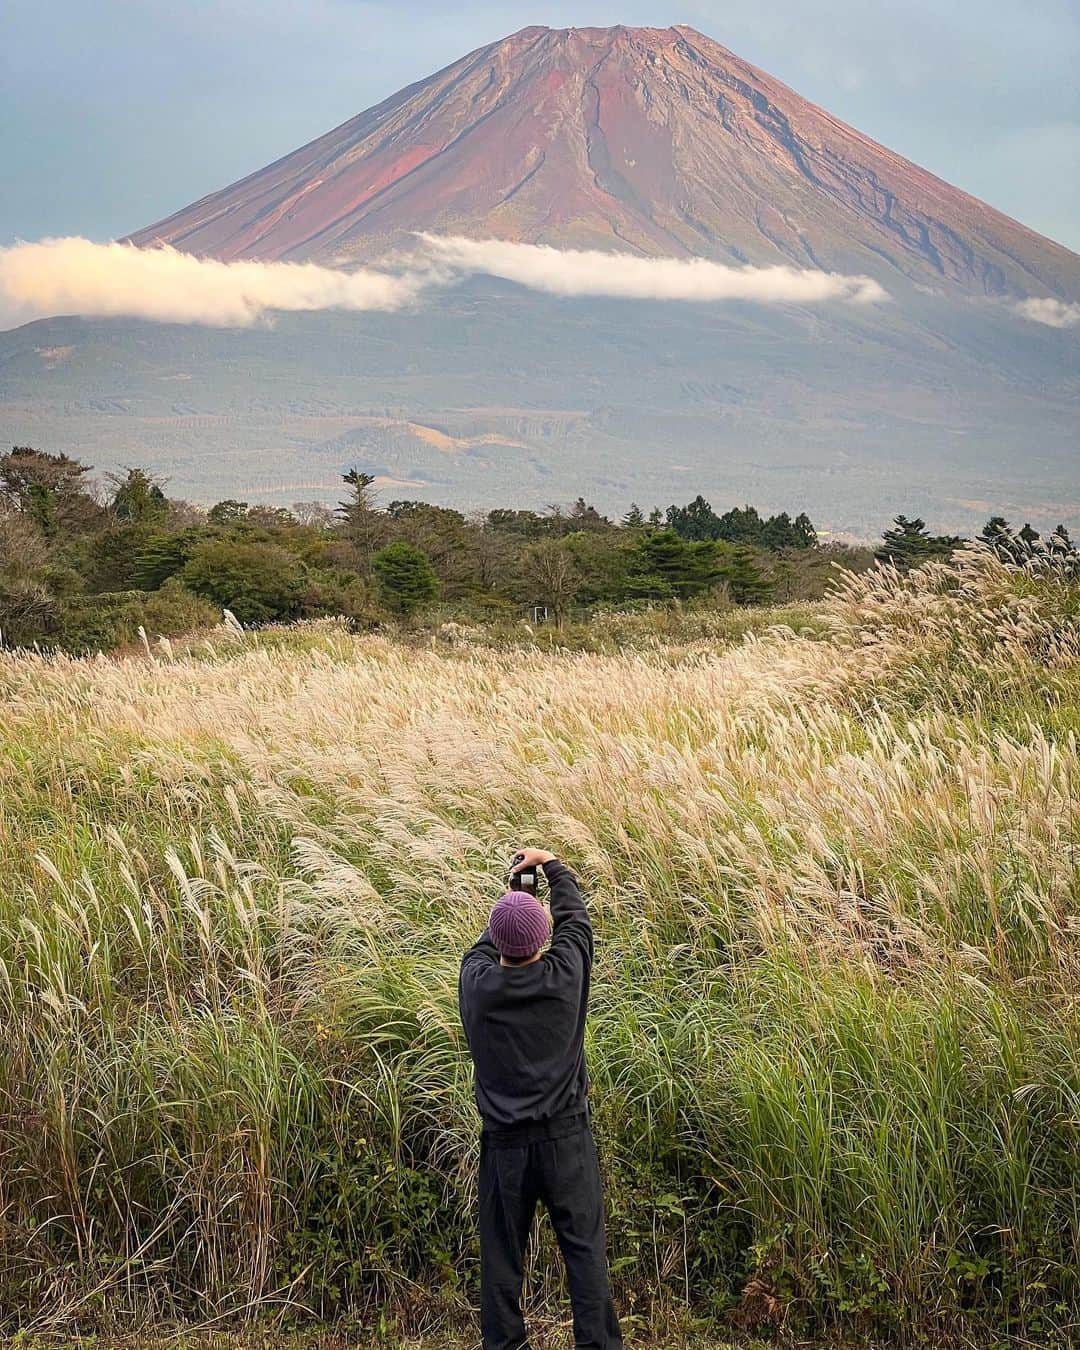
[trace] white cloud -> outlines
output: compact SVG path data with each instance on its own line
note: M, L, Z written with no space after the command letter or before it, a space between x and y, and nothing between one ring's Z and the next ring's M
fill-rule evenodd
M1068 328L1080 324L1080 304L1063 302L1053 298L1030 298L1017 302L1012 308L1023 317L1038 323L1057 328Z
M628 254L566 250L498 241L422 235L420 249L391 270L333 268L311 263L220 261L196 257L165 246L143 249L124 243L98 244L76 236L0 247L0 329L59 314L111 317L126 316L163 322L248 327L275 311L396 310L415 301L429 288L448 285L470 274L484 274L507 279L534 290L560 295L696 302L739 300L761 303L814 303L836 299L858 303L889 298L874 280L785 267L735 268L701 259L644 258Z
M586 296L700 302L736 299L760 303L815 303L834 299L860 303L888 300L888 294L874 279L786 267L731 267L704 259L647 258L623 253L568 250L489 239L481 240L420 234L423 244L438 260L461 272L489 274L536 290L564 296Z
M165 322L244 327L252 325L271 311L340 309L353 310L393 310L413 301L433 277L420 271L396 275L365 269L347 272L311 264L227 262L198 258L167 247L144 249L121 243L98 244L76 236L0 247L0 328L58 314L136 317Z

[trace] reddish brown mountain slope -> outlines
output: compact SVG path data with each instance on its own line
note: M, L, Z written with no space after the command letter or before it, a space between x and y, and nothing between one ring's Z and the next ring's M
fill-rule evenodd
M863 136L689 27L550 30L534 26L477 51L267 167L134 235L136 243L169 242L184 250L225 258L289 259L375 258L417 230L499 237L523 242L633 250L652 255L695 255L761 264L782 262L876 275L888 284L902 275L928 285L980 294L1080 296L1080 258Z

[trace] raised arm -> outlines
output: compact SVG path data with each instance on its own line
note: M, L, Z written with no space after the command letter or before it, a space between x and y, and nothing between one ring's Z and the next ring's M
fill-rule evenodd
M574 874L566 865L555 857L542 864L549 884L549 901L553 927L553 944L566 929L572 926L584 931L589 936L591 953L591 925L586 906Z
M529 848L522 851L515 866L515 873L529 866L542 866L549 885L549 899L553 930L549 953L557 958L577 950L587 964L591 965L593 954L593 935L587 909L573 872L549 851Z

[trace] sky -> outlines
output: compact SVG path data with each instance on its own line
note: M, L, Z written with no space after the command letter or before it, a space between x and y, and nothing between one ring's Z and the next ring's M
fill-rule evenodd
M861 131L1032 227L1080 252L1080 0L762 0L672 4L581 0L576 3L369 3L341 0L1 0L0 15L0 243L76 234L103 241L131 232L253 171L471 50L528 25L688 24L714 38Z

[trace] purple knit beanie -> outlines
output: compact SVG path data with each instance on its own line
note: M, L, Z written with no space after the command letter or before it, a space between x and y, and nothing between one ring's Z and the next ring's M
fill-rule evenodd
M550 932L550 924L546 910L534 896L520 891L510 891L501 897L491 911L488 927L493 943L503 956L514 958L530 956L539 950L547 940Z

